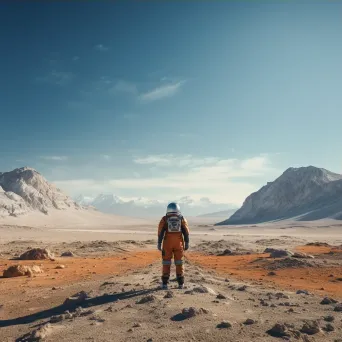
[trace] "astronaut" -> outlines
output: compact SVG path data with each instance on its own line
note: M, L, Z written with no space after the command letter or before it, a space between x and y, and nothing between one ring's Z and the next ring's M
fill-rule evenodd
M168 205L166 214L160 221L158 228L158 248L162 253L162 288L167 290L170 276L171 262L173 257L176 268L176 278L180 289L182 289L184 285L184 266L183 264L184 250L188 250L189 246L189 229L187 220L181 215L180 206L176 203L173 202Z

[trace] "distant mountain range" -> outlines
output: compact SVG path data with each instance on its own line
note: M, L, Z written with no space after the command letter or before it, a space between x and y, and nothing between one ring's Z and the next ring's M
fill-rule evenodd
M293 219L301 221L309 221L327 218L342 220L342 175L331 172L325 169L312 166L307 167L293 168L287 169L283 174L274 181L268 183L259 190L249 195L245 200L241 208L227 219L217 224L219 225L252 224L273 221L288 219Z
M102 212L123 216L138 217L158 217L164 214L166 210L167 202L157 200L153 200L140 197L130 200L125 200L113 194L101 194L93 198L81 195L75 198L75 201L82 206L91 206ZM226 204L221 204L213 203L207 198L202 198L198 201L196 201L190 197L186 196L175 200L180 205L182 212L185 216L196 216L225 210L227 213L230 206Z

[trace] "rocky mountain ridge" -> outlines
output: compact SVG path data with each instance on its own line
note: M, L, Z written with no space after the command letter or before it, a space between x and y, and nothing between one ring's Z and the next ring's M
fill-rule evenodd
M325 169L312 166L307 167L293 168L287 169L282 175L272 182L268 183L259 190L249 195L245 200L241 208L234 213L230 218L216 225L246 224L252 224L293 218L292 219L305 221L316 220L325 218L342 219L342 175L331 172Z
M59 189L49 182L38 172L35 169L27 167L22 167L9 172L4 172L0 173L0 217L11 216L15 216L27 214L33 211L37 211L46 214L48 214L50 210L67 210L72 209L79 210L83 208Z

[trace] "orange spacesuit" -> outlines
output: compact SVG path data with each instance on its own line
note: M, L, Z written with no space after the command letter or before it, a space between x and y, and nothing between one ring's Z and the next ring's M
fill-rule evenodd
M168 207L167 213L160 221L158 228L158 249L162 251L162 262L163 266L162 271L162 279L163 287L166 288L170 277L171 261L172 257L174 257L174 261L176 268L176 277L180 288L182 288L184 283L184 267L183 263L184 251L189 248L189 229L187 221L182 215L177 204L171 203Z

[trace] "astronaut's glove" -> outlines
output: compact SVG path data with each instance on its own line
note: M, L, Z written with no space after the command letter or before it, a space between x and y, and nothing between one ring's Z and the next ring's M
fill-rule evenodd
M157 247L160 252L162 250L161 243L158 243Z
M186 242L185 244L185 248L183 249L188 250L189 248L189 242Z

